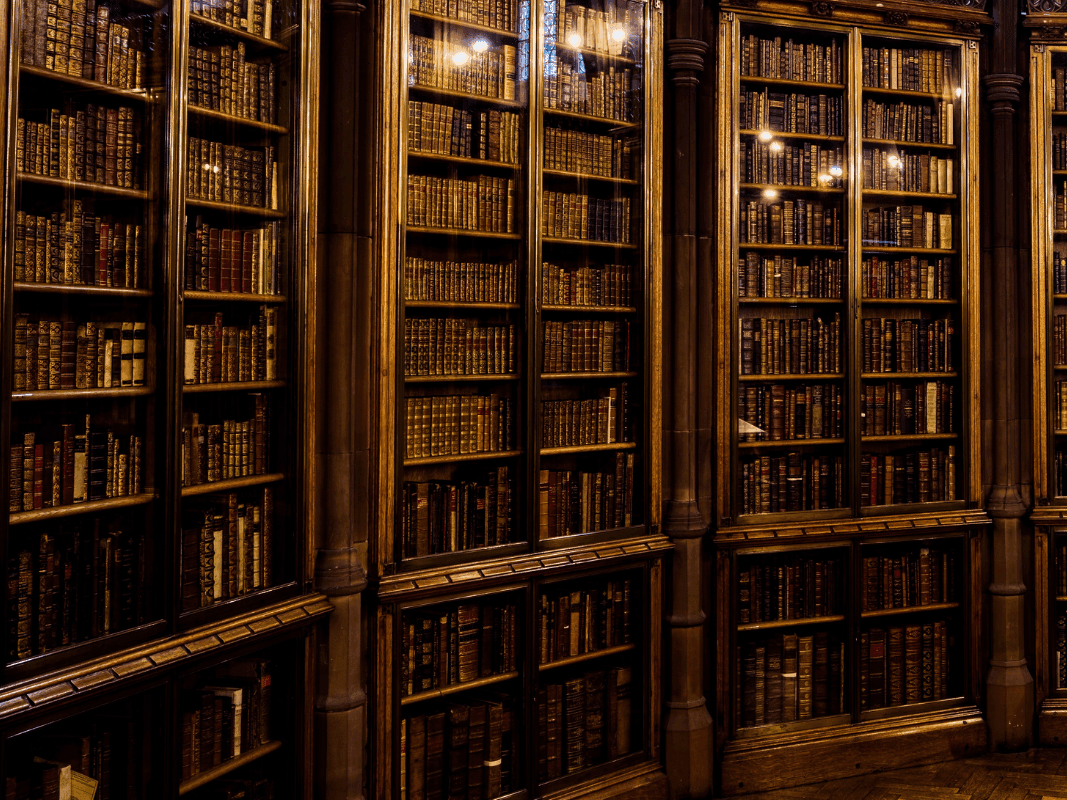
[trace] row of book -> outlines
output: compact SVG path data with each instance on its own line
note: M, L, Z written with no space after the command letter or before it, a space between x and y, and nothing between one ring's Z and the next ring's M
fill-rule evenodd
M814 374L837 373L842 372L841 347L841 315L836 311L832 317L794 318L743 318L739 320L740 332L740 375Z
M69 205L70 211L59 211L46 215L37 215L20 210L16 212L14 261L14 280L35 283L139 288L142 282L144 241L142 224L118 221L110 215L95 216L84 212L84 201L74 198Z
M269 433L267 399L263 394L254 394L255 414L248 420L227 420L214 424L201 423L198 412L184 411L181 430L181 486L191 486L248 476L265 474L269 467Z
M572 470L540 470L539 475L539 538L542 539L630 527L634 517L633 504L635 453L615 453L613 471L591 472Z
M433 260L415 256L409 256L405 259L403 288L405 301L479 303L517 303L519 299L519 266L515 261L505 262L464 262Z
M569 265L564 266L543 262L542 267L542 296L544 305L579 307L632 306L636 301L633 285L633 268L627 265L615 264L573 266Z
M507 101L516 101L517 51L514 45L502 44L479 51L460 44L413 34L410 38L410 81L413 86L431 89L439 89Z
M904 102L885 103L869 99L864 101L862 109L862 133L865 138L905 142L950 145L955 144L954 133L955 118L953 101L938 101L931 106Z
M401 493L402 551L404 558L411 558L506 544L512 541L514 482L509 466L501 466L482 473L479 478L455 481L404 482Z
M542 207L541 232L544 237L599 241L626 244L631 243L631 198L627 197L607 199L594 197L584 194L543 190L542 195Z
M845 698L845 644L836 632L818 631L812 634L775 634L744 642L738 649L740 693L736 706L740 728L819 718L844 713L847 709Z
M112 429L97 430L87 415L83 433L76 434L74 423L60 424L59 438L48 440L34 432L24 432L19 443L10 447L9 512L29 511L140 494L143 490L143 440L137 435L121 435Z
M1061 133L1054 132L1051 134L1052 154L1052 168L1055 170L1067 170L1067 133L1059 132ZM1061 107L1054 110L1063 110ZM1057 86L1062 86L1062 84L1057 84ZM1063 92L1062 88L1058 91Z
M1062 689L1067 688L1067 614L1057 614L1056 623L1056 643L1054 653L1055 675L1055 689Z
M520 777L515 774L514 753L522 747L519 719L520 712L510 694L483 691L464 698L464 703L445 703L436 705L422 713L402 717L400 724L400 785L399 796L401 800L425 800L455 798L470 800L490 800L510 793L519 786Z
M145 365L147 328L144 322L49 320L31 320L28 314L16 314L14 343L13 390L18 391L38 391L143 386L145 382Z
M1057 366L1067 365L1067 315L1063 314L1054 314L1053 319L1052 344L1053 354L1053 364Z
M262 489L261 499L256 502L241 500L236 492L209 497L197 507L183 510L181 550L182 610L189 611L211 605L216 602L245 595L273 585L274 489L268 486Z
M811 558L802 553L764 559L742 566L738 572L738 623L742 625L785 620L808 619L840 614L842 605L842 584L845 573L840 557Z
M844 83L844 49L837 38L832 38L829 44L796 42L791 38L783 40L781 36L762 38L752 33L741 37L740 75L745 76L823 83Z
M861 329L864 373L951 372L955 369L955 321L949 317L942 319L914 319L866 318L862 320Z
M273 63L256 63L247 61L245 44L241 42L234 46L226 44L210 47L189 47L188 60L187 93L188 104L243 118L274 124L276 117L276 69Z
M543 81L543 102L545 110L560 111L616 121L634 123L639 120L641 83L639 79L640 73L629 67L616 66L615 63L599 64L578 53L552 48L546 52Z
M949 501L956 500L956 445L950 445L945 449L937 448L882 454L864 453L860 459L860 481L861 505L868 506Z
M1067 381L1061 380L1056 380L1053 395L1053 409L1052 420L1054 430L1058 432L1067 430Z
M957 85L954 59L951 50L935 50L915 48L862 47L862 86L868 87L949 95Z
M215 228L198 215L186 232L184 283L186 289L230 293L281 294L283 285L282 265L284 254L281 223L277 221L267 222L262 227L243 229Z
M146 562L145 541L142 533L125 533L117 527L95 520L81 530L37 534L13 543L7 570L8 658L17 661L144 623L147 618L147 585L150 580L151 565Z
M438 318L406 318L405 322L403 374L407 376L436 376L461 375L515 374L518 339L515 325L480 325L478 319Z
M228 203L270 209L279 209L278 165L274 146L250 147L229 144L189 135L187 143L187 168L186 195L188 199Z
M631 179L636 177L634 159L640 155L640 140L634 137L620 137L554 127L546 125L542 145L543 169L604 177Z
M840 508L845 506L845 485L849 479L845 471L845 462L843 456L802 454L794 452L781 456L763 456L751 459L742 459L740 464L741 514L758 514Z
M1067 182L1061 181L1054 182L1053 201L1053 216L1054 230L1061 231L1067 228Z
M407 696L516 671L519 657L516 647L518 619L518 610L515 603L500 599L479 602L462 602L448 607L411 610L403 614L401 636L401 695Z
M911 435L956 433L955 408L955 386L947 382L935 380L915 383L893 382L886 384L864 384L861 411L862 435Z
M929 258L915 255L888 257L873 255L864 258L861 263L861 290L863 299L953 299L955 264L951 257Z
M552 780L626 755L631 750L633 713L632 702L633 668L620 666L604 670L595 670L538 688L538 770L543 780Z
M273 306L259 306L253 321L245 325L223 325L223 312L216 312L212 322L185 324L184 383L188 385L273 380L277 379L277 347L278 309Z
M864 189L950 194L954 193L954 160L933 155L900 153L889 150L864 148L862 170Z
M107 107L90 103L80 104L69 103L65 110L53 109L36 112L47 121L18 118L16 137L16 168L19 172L69 180L83 181L129 189L141 189L143 143L140 131L140 119L129 106Z
M628 52L633 56L631 37L634 33L639 34L642 23L640 12L634 12L621 0L605 0L602 10L566 0L546 0L545 5L545 31L546 39L599 54L621 56Z
M517 12L514 0L462 0L458 2L450 2L446 0L412 0L411 10L452 18L507 32L514 32L516 28Z
M804 298L841 299L843 259L811 255L805 263L799 258L779 254L763 256L756 252L744 252L744 267L738 269L738 297L742 299L753 298Z
M863 556L860 611L874 611L887 609L920 607L958 601L956 582L956 554L947 550L921 547L896 555Z
M837 248L843 246L841 232L842 212L838 205L825 205L821 202L802 199L791 199L776 203L767 203L754 200L742 201L740 205L739 239L741 244L788 244L821 245Z
M1061 536L1056 538L1053 545L1055 557L1055 594L1059 597L1067 596L1067 541Z
M738 440L742 442L803 440L839 438L844 436L844 388L838 384L793 384L743 385L738 388L739 431Z
M252 658L226 662L215 669L215 676L194 689L186 691L182 697L181 740L181 779L186 780L271 741L272 663L265 659Z
M145 58L141 29L112 22L112 17L123 11L116 3L115 8L95 0L51 2L44 0L28 0L22 8L20 37L21 43L20 60L24 64L125 89L141 89L144 85Z
M953 246L953 214L930 211L919 205L912 206L878 207L862 210L861 229L864 246L871 245L891 247L906 247L951 250Z
M472 111L445 104L408 100L408 147L410 153L433 154L464 158L471 158L511 164L519 164L521 120L519 113L496 110Z
M543 351L542 372L547 373L599 372L624 372L631 369L631 322L624 320L593 320L547 321L543 322Z
M843 151L841 147L831 148L809 143L794 145L784 144L780 141L763 142L758 139L746 139L743 143L743 151L741 155L742 180L751 183L809 187L825 189L840 188L842 184Z
M844 136L844 101L840 95L794 93L788 94L766 90L740 89L738 126L745 131L765 131L785 133L799 133L826 136Z
M901 627L873 628L860 634L860 696L861 710L875 709L943 699L950 696L951 652L954 644L948 621L939 620L934 622Z
M272 39L273 17L273 0L191 0L190 12L194 15L198 15L237 29L268 39Z
M541 404L542 438L541 444L543 448L584 446L632 441L632 420L630 416L628 385L624 383L617 387L599 389L597 397L569 400L543 400Z
M417 458L497 452L509 452L515 449L515 401L511 398L494 393L489 395L458 395L409 397L405 398L405 458Z
M630 609L631 597L631 578L605 580L593 587L542 593L538 600L537 619L539 642L539 664L549 664L556 661L631 643Z
M514 233L516 229L517 188L515 179L485 175L481 175L468 179L409 174L407 180L407 203L408 225L490 233Z

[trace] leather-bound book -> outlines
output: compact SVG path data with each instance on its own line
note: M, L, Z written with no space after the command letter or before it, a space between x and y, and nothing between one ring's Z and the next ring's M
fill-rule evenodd
M825 631L819 631L814 634L814 650L812 684L812 716L819 717L826 716L829 712L829 633Z
M485 771L484 763L488 732L487 708L483 703L475 702L469 706L469 730L467 754L467 773L466 796L468 800L489 800L485 792L485 783L484 779Z
M811 718L813 714L814 645L814 637L810 635L798 635L797 643L797 719L804 719Z
M467 798L470 718L470 707L460 704L448 706L447 717L447 774L446 778L447 796L450 800L460 800Z
M410 800L425 800L426 796L426 716L415 716L408 718L408 784Z
M869 707L873 709L881 708L887 706L886 677L886 634L884 630L876 628L869 631L869 692L870 700Z
M846 707L844 696L845 690L843 679L845 658L844 649L844 643L832 636L829 643L829 704L828 713L832 715L842 713Z
M921 653L921 700L929 701L934 699L934 627L932 623L924 623L921 627L922 646Z
M904 630L904 700L908 703L914 703L922 700L922 625L908 625Z
M905 701L905 632L903 627L892 627L887 631L886 640L887 661L886 682L887 705L892 706L902 705Z
M782 674L782 639L779 635L768 639L765 644L766 661L765 676L765 723L774 724L782 721L782 691L783 687Z
M784 634L782 638L782 722L798 720L798 638L796 634Z
M743 643L739 649L740 667L741 691L739 714L740 714L739 724L743 727L756 725L756 646L753 642Z
M754 725L762 725L766 723L766 662L765 645L761 642L757 642L754 647L753 667L754 679L753 697L754 701Z
M445 712L441 711L428 716L426 726L426 800L442 800L445 796L445 763L444 759L445 747Z
M568 775L585 767L585 712L586 692L585 681L581 676L565 682L563 690L564 732L564 770Z
M593 671L585 674L586 695L585 708L585 762L588 767L605 760L605 745L604 741L605 723L605 673L601 671Z

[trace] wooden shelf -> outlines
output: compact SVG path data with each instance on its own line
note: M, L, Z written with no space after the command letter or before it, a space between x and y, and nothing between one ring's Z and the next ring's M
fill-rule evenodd
M120 97L127 101L144 103L150 100L148 93L145 89L125 89L78 76L72 76L44 68L23 64L19 64L19 70L20 76L30 76L46 80L62 83L86 91L90 91Z
M911 254L946 255L956 255L957 251L953 249L927 248L917 247L908 247L889 245L879 245L874 243L864 242L862 246L863 253L872 252L881 252Z
M470 92L466 92L435 87L415 83L408 86L408 90L438 96L460 99L471 102L517 109L525 109L525 104L518 101L481 95Z
M869 298L865 297L860 299L863 305L957 305L959 301L954 299L932 298Z
M239 391L255 391L259 390L281 388L287 384L284 380L266 380L262 381L228 382L197 384L182 384L183 393L205 393Z
M522 454L522 450L510 450L508 451L501 451L463 454L454 454L435 456L408 458L403 458L403 466L409 467L447 463L467 462L498 459L512 458Z
M290 49L283 43L254 34L195 13L190 13L189 18L191 22L234 37L259 47L281 51L286 51Z
M940 200L952 201L957 199L957 195L953 193L944 193L894 190L870 189L866 188L862 190L862 196L867 197L908 198L917 199Z
M867 380L921 379L931 378L934 379L949 379L958 377L958 373L954 371L949 372L884 372L862 373L860 378Z
M623 185L636 186L641 185L641 182L635 179L612 177L593 174L551 169L542 169L542 175L562 178L577 179Z
M404 376L404 383L441 383L487 381L518 381L522 377L517 373L509 373L505 374L465 374L418 376Z
M788 185L753 183L741 183L739 186L741 190L746 191L776 192L787 193L826 194L834 194L843 195L846 189L839 187L822 187L802 185Z
M959 438L959 435L955 433L935 433L937 434L881 435L861 435L861 442L899 442L903 443L912 442L954 440Z
M616 443L575 446L543 447L540 449L540 453L545 456L556 455L614 451L636 449L636 443L632 442L616 442Z
M181 782L178 791L179 795L185 795L225 775L282 748L282 741L274 740L222 762L215 766Z
M841 305L845 302L839 298L784 297L743 297L738 299L738 303L744 305Z
M182 487L182 497L194 496L229 491L251 487L262 486L282 481L286 477L284 473L268 473L259 475L234 478Z
M185 203L187 208L211 210L233 214L238 214L263 218L276 219L283 219L288 215L286 211L282 210L256 206L216 201L187 197Z
M518 671L510 671L510 672L489 676L464 683L453 684L436 689L428 690L401 697L401 707L428 700L437 699L464 692L513 680L519 677Z
M475 310L516 310L523 307L517 303L470 302L435 301L405 300L404 304L406 308L425 308Z
M768 630L840 622L845 620L845 615L830 615L826 616L760 622L754 623L741 623L737 625L738 632Z
M742 250L748 249L753 250L795 251L816 252L835 252L844 253L846 248L840 245L822 244L801 244L779 243L752 243L738 242L738 248Z
M796 374L790 373L773 375L761 374L746 374L738 375L738 380L743 382L752 381L818 381L837 380L845 378L844 373L824 373Z
M152 387L142 386L124 387L92 389L68 389L25 391L12 391L11 398L13 402L44 401L108 398L134 397L151 395L155 391Z
M288 128L280 125L251 119L207 108L190 103L187 107L190 115L221 121L231 124L283 135L289 134Z
M182 294L185 300L217 302L247 302L267 304L284 304L286 300L286 295L274 295L251 293L192 290L184 289Z
M846 443L845 438L814 438L811 439L775 440L753 441L739 441L737 446L741 449L759 449L773 447L802 447L813 446L842 445Z
M558 312L570 312L583 314L592 313L612 313L633 314L637 313L638 308L630 306L597 306L544 304L541 311Z
M471 22L461 20L454 18L421 11L411 10L410 13L411 17L416 18L423 19L459 28L493 34L511 39L517 39L517 34L512 31L486 26Z
M943 100L958 103L962 102L962 98L957 96L950 88L942 92L928 92L912 90L896 89L889 89L878 87L863 86L862 90L864 94L870 94L883 95L891 97L903 96L933 100Z
M409 147L407 154L409 158L413 158L481 167L500 168L516 171L521 170L521 165L512 163L479 158L446 155L411 149Z
M845 136L805 133L799 133L768 130L766 132L771 134L771 140L781 137L782 138L805 139L812 141L839 142L845 142ZM738 132L743 136L761 136L765 131L756 130L742 129Z
M153 291L145 289L136 289L90 285L70 284L59 284L17 281L12 284L15 291L25 292L64 294L68 295L107 296L119 298L147 298L153 296Z
M519 240L523 238L521 234L515 233L499 233L445 228L427 227L408 225L405 230L410 233L455 236L459 237L476 238L504 239L509 240Z
M618 120L575 112L549 108L545 107L542 112L546 116L554 116L591 122L610 126L614 129L619 130L633 130L641 128L644 123L636 122L631 122Z
M18 172L16 178L23 183L62 188L79 192L88 192L132 199L145 200L151 199L149 194L146 190L128 189L99 183L52 177L23 172Z
M145 493L141 494L92 501L30 511L11 512L8 523L12 525L86 514L99 513L116 509L146 505L157 499L155 494Z
M746 75L739 75L740 83L752 83L770 86L792 87L813 90L818 89L842 91L847 88L845 84L833 83L827 83L812 81L805 81L799 80Z
M615 249L625 249L634 250L638 249L638 245L634 244L584 239L575 239L567 238L542 236L540 240L544 243L579 246L597 247Z
M639 62L631 58L620 55L615 55L592 49L580 47L576 47L564 42L555 41L555 42L546 43L546 46L554 47L558 50L577 55L587 56L615 63L634 66L638 66Z
M538 665L538 670L542 672L564 667L634 651L637 647L632 643L627 643L560 659Z
M874 610L863 611L860 616L864 619L867 619L890 616L894 616L916 612L926 612L958 609L960 605L956 602L950 602L946 603L942 603Z
M574 380L597 379L616 379L635 378L639 376L639 372L633 371L603 372L591 372L540 373L541 380Z
M863 144L869 144L877 146L890 146L925 149L930 148L934 149L951 150L953 151L958 149L958 145L926 142L918 142L903 140L894 140L863 137Z

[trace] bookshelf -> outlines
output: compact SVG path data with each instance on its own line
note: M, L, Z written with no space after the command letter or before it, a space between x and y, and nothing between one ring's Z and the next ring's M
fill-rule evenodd
M551 792L570 797L600 786L618 786L658 772L658 692L651 679L659 663L658 608L665 537L658 531L659 397L659 191L653 178L660 162L660 103L651 88L661 72L661 10L647 3L546 0L472 3L449 17L415 0L383 9L386 50L383 85L402 89L384 98L381 208L387 216L379 277L384 306L379 359L392 367L380 386L380 502L370 556L379 577L375 657L378 707L396 712L376 715L374 792L383 797L412 797L441 777L429 768L430 734L449 713L481 715L487 692L512 695L510 764L486 796ZM632 596L646 599L630 618L631 637L591 652L583 647L542 666L533 657L544 632L533 622L541 585L604 580L625 573ZM518 662L414 692L409 664L412 620L430 609L463 639L464 622L505 597L518 608L512 631ZM559 709L566 686L589 696L594 708L622 692L630 721L599 747L568 762L535 753L538 707Z
M286 796L304 793L303 782L285 785L309 747L306 651L329 604L312 591L307 563L310 504L306 460L312 317L307 301L314 181L304 168L314 141L317 8L286 0L180 3L115 0L58 3L24 0L4 7L6 109L12 122L4 146L7 181L2 279L0 389L4 394L0 433L9 446L2 471L10 494L0 525L5 582L0 727L3 775L22 777L23 756L73 758L46 741L53 734L82 737L94 754L108 751L91 718L122 719L111 738L143 752L111 755L131 765L117 786L128 796L206 795L230 779L251 776L266 754ZM270 659L278 679L271 704L286 723L275 738L251 739L228 759L181 781L181 742L159 731L182 729L176 696L224 677L222 663Z
M979 534L989 520L980 508L977 382L978 258L976 153L977 48L934 11L928 17L880 26L847 8L831 21L772 16L758 5L720 14L718 119L723 120L720 151L725 177L718 185L717 357L721 365L719 387L714 671L720 791L733 794L809 782L810 758L842 753L841 776L876 768L866 760L892 736L904 737L892 763L901 766L985 748L979 707L981 650L968 616L979 613Z

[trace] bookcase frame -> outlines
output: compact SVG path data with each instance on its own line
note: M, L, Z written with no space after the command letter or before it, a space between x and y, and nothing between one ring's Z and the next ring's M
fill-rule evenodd
M266 211L261 218L289 218L285 266L286 327L277 345L284 348L288 402L293 417L287 453L289 514L275 525L276 552L284 554L290 580L183 616L181 609L180 444L183 348L186 136L189 110L186 76L189 60L191 3L162 0L120 0L111 6L167 15L165 52L149 54L161 60L164 89L146 102L153 103L161 126L146 132L158 137L165 157L158 163L144 163L144 191L118 190L109 193L145 199L151 205L147 216L162 264L155 263L147 249L144 264L151 292L60 286L47 288L57 296L80 294L88 301L100 293L145 297L156 325L156 342L146 362L146 386L154 396L156 422L144 434L155 439L154 461L145 464L144 485L151 487L156 508L151 529L159 568L149 620L143 625L29 658L0 671L0 757L8 757L7 740L122 698L160 690L166 719L152 745L161 797L177 797L180 772L180 715L175 692L181 678L225 660L258 652L284 641L292 645L297 688L286 702L292 717L285 753L299 796L311 796L311 678L316 626L333 609L328 600L312 590L315 426L315 282L318 141L319 3L301 0L292 29L277 23L275 39L289 39L296 79L290 82L288 169L278 195L284 214ZM13 231L16 211L15 124L19 114L20 71L47 80L54 73L19 64L20 0L5 0L0 3L0 37L8 55L0 61L4 147L3 178L8 200L2 212L6 231ZM14 324L13 234L4 238L0 279L0 323L7 343ZM13 352L7 345L0 349L0 396L11 397ZM83 89L121 97L121 90L65 78L58 99ZM12 403L5 398L0 413L0 439L11 440ZM7 511L0 513L0 540L7 554L9 524ZM108 509L136 504L136 497L108 500ZM279 126L248 123L259 131L282 132ZM235 29L205 22L217 34ZM231 32L238 39L256 40L251 33ZM0 475L7 482L9 469L5 458ZM254 43L281 52L286 46ZM212 492L226 484L207 485ZM216 204L221 211L233 204Z
M711 675L717 787L724 795L758 791L952 758L985 750L981 671L983 647L980 634L982 531L991 521L981 508L981 464L979 324L978 39L988 16L971 8L923 6L901 0L874 7L862 3L808 4L787 0L727 3L718 18L715 117L718 121L715 199L719 234L716 241L714 353L719 367L715 390L715 504L718 526L713 536ZM740 513L738 426L739 325L738 270L741 170L738 106L742 24L773 26L785 40L791 31L838 35L843 41L844 155L842 237L841 351L843 378L845 487L844 508L745 515ZM953 48L958 54L962 106L958 111L957 218L954 222L960 285L954 287L959 321L958 412L957 499L953 501L862 507L858 465L861 451L862 369L862 153L862 46L870 38L903 46ZM842 633L846 645L843 669L847 707L844 715L737 730L734 721L738 684L738 559L743 555L771 555L796 551L813 553L829 547L846 548L844 586ZM962 563L957 566L960 607L953 610L962 662L952 670L958 691L950 698L859 712L859 657L861 552L868 545L920 543L950 537L961 542ZM808 82L779 82L779 91L804 90ZM886 92L886 102L910 99L906 92ZM819 629L803 620L804 628L784 626L783 631ZM798 140L818 142L819 135L798 134ZM796 302L783 298L770 301L786 306Z

